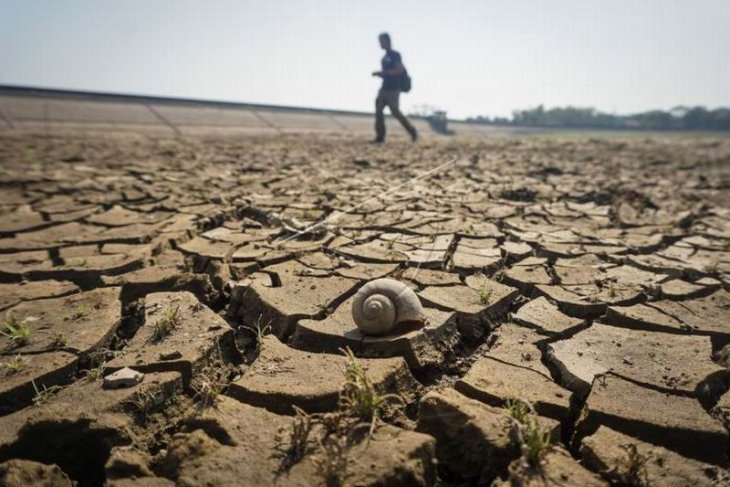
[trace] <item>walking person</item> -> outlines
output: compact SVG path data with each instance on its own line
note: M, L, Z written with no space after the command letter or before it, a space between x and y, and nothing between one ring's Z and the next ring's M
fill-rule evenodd
M383 81L375 102L376 113L375 118L375 130L376 134L375 143L384 143L386 132L384 110L386 106L390 109L390 113L399 120L414 142L419 138L416 130L399 108L399 99L401 91L410 91L410 79L403 64L400 53L392 49L390 35L382 32L379 36L380 47L385 50L385 54L381 61L381 70L372 73L373 76L381 77Z

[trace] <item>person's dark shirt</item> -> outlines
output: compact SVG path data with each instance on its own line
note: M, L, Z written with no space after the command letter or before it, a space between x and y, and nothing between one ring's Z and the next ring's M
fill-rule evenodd
M401 55L396 51L392 50L388 50L381 61L382 71L394 69L398 63L402 64ZM383 75L382 89L387 90L396 90L401 88L401 74L397 75Z

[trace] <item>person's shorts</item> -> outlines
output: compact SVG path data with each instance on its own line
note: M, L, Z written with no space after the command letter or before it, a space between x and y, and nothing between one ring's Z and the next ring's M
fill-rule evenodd
M399 110L399 102L400 90L387 90L381 89L378 93L377 102L383 106L388 106L392 110Z

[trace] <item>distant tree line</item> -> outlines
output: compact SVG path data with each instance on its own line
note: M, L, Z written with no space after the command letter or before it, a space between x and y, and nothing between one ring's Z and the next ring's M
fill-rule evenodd
M655 110L629 115L614 115L600 112L592 108L568 107L558 107L546 109L541 105L535 108L526 110L515 110L511 119L504 117L498 117L492 118L480 116L468 118L467 121L475 123L505 125L577 128L625 129L680 130L696 130L719 131L730 130L730 108L720 108L709 110L702 106L690 107L675 107L669 111Z

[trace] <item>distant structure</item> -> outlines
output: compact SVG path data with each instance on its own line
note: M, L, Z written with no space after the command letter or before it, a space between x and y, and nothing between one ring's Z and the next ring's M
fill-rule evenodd
M410 115L413 116L420 117L426 120L431 128L436 132L443 135L452 135L454 131L449 131L448 124L447 112L430 105L420 105L415 107Z
M451 133L448 128L447 112L439 110L440 111L434 111L433 114L427 117L426 118L432 129L438 133L447 135Z

